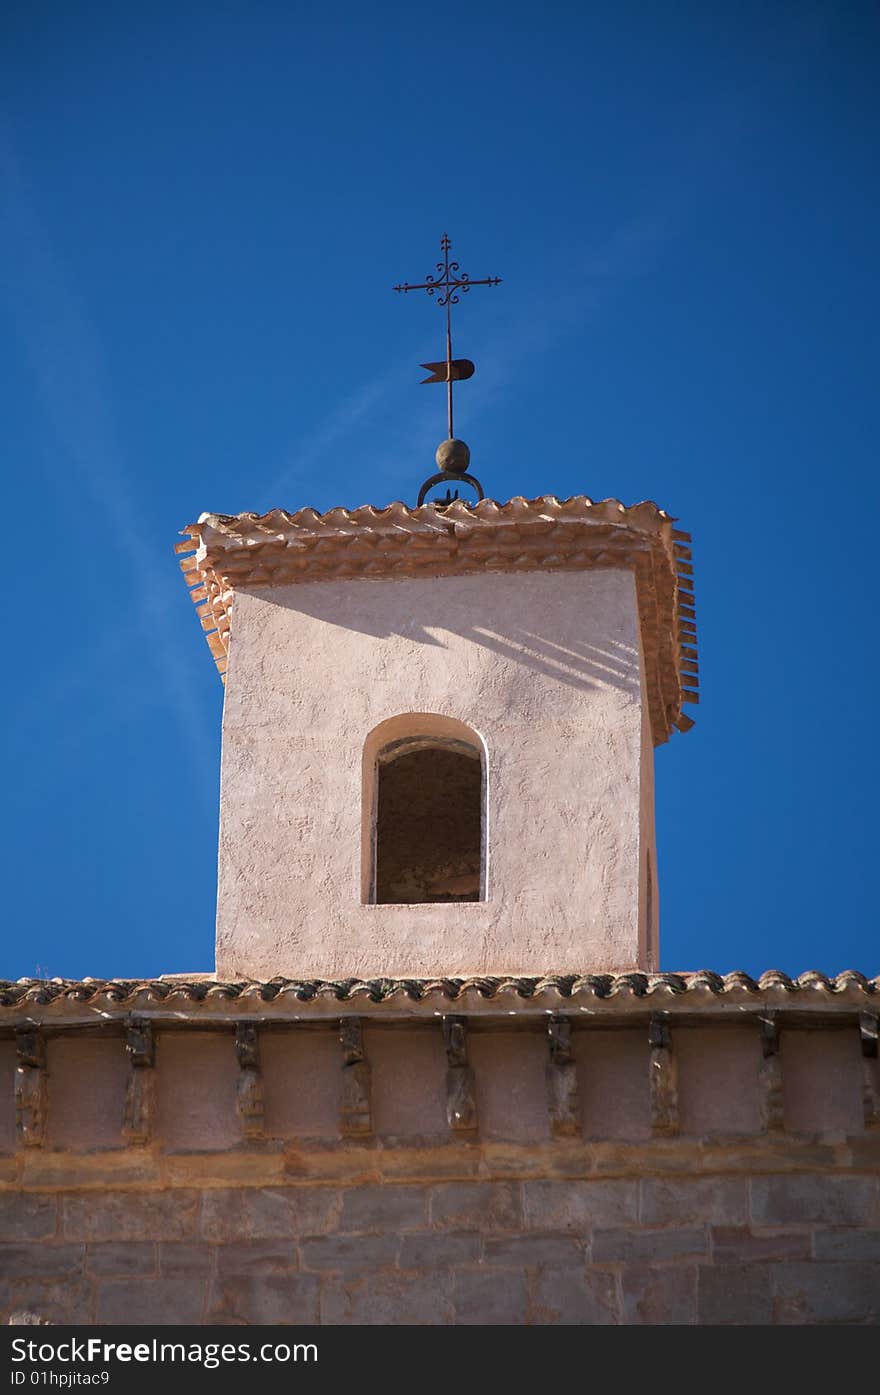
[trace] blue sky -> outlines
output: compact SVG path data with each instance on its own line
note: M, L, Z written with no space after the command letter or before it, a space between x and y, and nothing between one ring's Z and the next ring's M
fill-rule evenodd
M662 968L878 970L875 881L877 806L875 531L877 504L878 9L871 3L471 3L437 7L234 3L126 5L29 2L4 5L0 65L0 368L3 377L5 598L4 975L127 976L212 967L221 688L171 553L179 529L202 513L412 501L445 432L443 390L419 386L419 362L442 356L442 313L424 297L395 297L392 285L425 276L447 228L465 271L504 279L461 304L454 349L478 365L458 394L457 425L489 494L653 498L694 535L703 692L696 728L656 752Z

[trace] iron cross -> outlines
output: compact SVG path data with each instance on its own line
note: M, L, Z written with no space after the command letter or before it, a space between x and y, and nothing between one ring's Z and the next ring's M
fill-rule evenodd
M451 306L459 302L460 294L465 294L474 286L482 285L495 286L501 283L501 277L489 277L474 281L465 273L461 272L459 262L450 260L451 241L445 232L440 240L444 259L435 263L437 275L428 274L422 283L412 284L405 282L394 287L394 291L406 293L413 291L425 290L431 296L437 296L437 304L446 309L446 359L440 363L431 363L421 365L433 371L423 382L447 382L448 420L448 435L451 440L454 436L453 423L453 382L470 377L474 371L474 365L468 360L453 360L451 340Z

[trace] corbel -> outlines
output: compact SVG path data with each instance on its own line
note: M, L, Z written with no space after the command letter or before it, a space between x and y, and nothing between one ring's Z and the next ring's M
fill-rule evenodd
M235 1028L235 1050L240 1069L237 1093L237 1107L243 1133L246 1138L256 1138L262 1136L264 1123L264 1105L263 1082L260 1064L258 1035L256 1025L251 1022L238 1022Z
M473 1072L467 1058L466 1021L462 1016L451 1015L443 1017L443 1035L447 1061L446 1084L446 1110L449 1127L455 1131L473 1131L477 1125L477 1112Z
M362 1135L371 1132L371 1084L370 1067L365 1054L361 1019L356 1017L343 1017L340 1022L340 1042L343 1056L341 1110L341 1132L347 1135Z
M671 1031L668 1022L658 1015L651 1015L648 1028L649 1056L649 1088L651 1131L654 1136L671 1136L679 1133L679 1115L677 1063L672 1047Z
M784 1099L779 1026L775 1014L769 1013L758 1018L762 1055L759 1077L761 1093L761 1112L763 1128L768 1132L781 1132L784 1127Z
M155 1112L155 1041L151 1023L147 1019L131 1017L126 1024L125 1046L129 1062L129 1070L124 1108L122 1132L125 1139L132 1144L147 1144L153 1139Z
M47 1077L45 1061L45 1044L42 1034L33 1026L18 1028L15 1033L16 1057L15 1084L16 1123L18 1136L24 1147L42 1146L45 1137L47 1102Z
M878 1037L880 1037L880 1015L865 1011L860 1014L859 1021L863 1069L863 1103L865 1128L870 1129L880 1128L880 1066L878 1066Z
M580 1135L581 1125L576 1062L572 1051L571 1040L571 1023L567 1018L551 1017L547 1022L549 1055L546 1073L549 1117L551 1133L554 1137L572 1137Z

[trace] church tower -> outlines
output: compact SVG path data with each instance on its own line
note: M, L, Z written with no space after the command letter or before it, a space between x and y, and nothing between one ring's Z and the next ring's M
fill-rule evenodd
M223 733L216 971L221 975L321 977L575 973L656 968L658 905L653 796L653 747L690 724L681 704L696 700L693 604L687 537L651 502L632 507L580 497L389 506L202 518L189 529L183 566L226 687Z

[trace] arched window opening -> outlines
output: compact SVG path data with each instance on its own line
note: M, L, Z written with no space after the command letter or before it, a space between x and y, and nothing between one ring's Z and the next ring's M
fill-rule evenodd
M480 901L484 895L484 761L481 747L467 740L437 736L409 736L382 747L375 760L374 901L382 904Z

